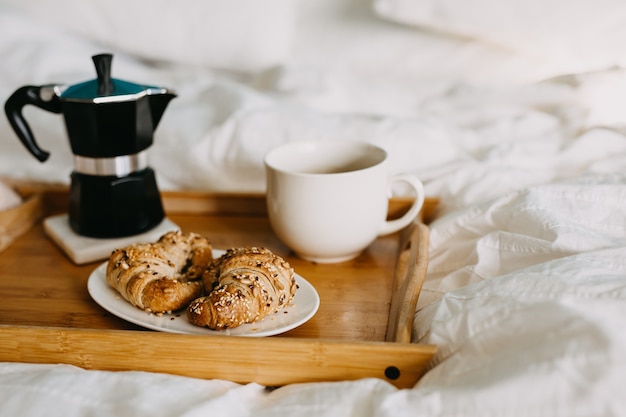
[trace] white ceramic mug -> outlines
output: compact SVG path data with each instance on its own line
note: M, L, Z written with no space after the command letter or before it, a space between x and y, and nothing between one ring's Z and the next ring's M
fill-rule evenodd
M314 262L329 263L346 261L356 257L378 237L398 231L413 221L419 213L424 203L424 189L420 180L413 175L401 174L390 176L387 171L387 152L381 148L364 142L319 140L292 142L273 149L265 157L265 164L267 180L267 207L271 226L278 237L300 257ZM411 208L399 219L387 221L388 201L394 182L405 182L415 190L416 198Z

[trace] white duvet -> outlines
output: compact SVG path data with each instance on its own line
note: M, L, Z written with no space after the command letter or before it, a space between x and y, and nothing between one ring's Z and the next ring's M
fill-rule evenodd
M455 2L425 2L419 14L410 14L412 4L400 1L355 1L302 2L289 13L260 15L282 28L291 45L248 44L259 53L246 61L225 49L201 57L211 62L168 62L161 56L139 57L114 38L106 46L72 28L42 25L34 15L11 9L0 1L0 93L4 98L20 85L79 81L93 77L89 56L106 47L115 51L113 72L116 77L172 87L180 93L165 114L149 156L162 189L202 189L212 191L264 191L262 154L279 143L308 138L358 139L379 144L389 151L394 171L415 172L425 181L427 193L441 197L441 208L431 228L430 265L415 317L413 341L436 344L439 349L429 370L413 389L399 390L378 379L294 385L270 391L261 386L147 373L87 371L64 365L0 364L0 414L8 416L253 416L286 415L311 416L626 416L626 273L626 73L620 68L621 50L609 55L603 46L595 60L571 62L489 42L424 30L419 23L432 27L460 18L453 13ZM52 158L42 165L29 155L10 132L5 120L0 121L0 175L66 183L73 164L60 117L29 108L26 114L42 147L52 151ZM501 26L467 13L467 25L479 20L482 32L464 34L487 36ZM599 39L602 26L581 0L577 6ZM602 18L611 6L618 21L624 6L604 0ZM509 33L523 39L523 21L511 22ZM489 5L487 0L467 0L466 4ZM552 0L555 6L568 9L565 1Z

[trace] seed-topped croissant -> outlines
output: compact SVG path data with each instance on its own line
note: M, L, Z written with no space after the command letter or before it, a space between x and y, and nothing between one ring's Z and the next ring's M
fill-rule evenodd
M179 231L165 233L156 243L139 243L115 250L111 255L107 266L106 277L107 283L119 292L122 297L137 307L150 312L159 313L174 311L187 307L191 301L200 296L203 292L202 273L213 259L211 243L204 237L195 233L185 234Z
M220 257L212 261L203 275L205 291L210 294L192 301L187 310L188 319L192 324L218 330L237 327L245 323L252 323L278 311L291 302L297 290L297 286L293 269L284 259L265 248L248 247L229 249Z

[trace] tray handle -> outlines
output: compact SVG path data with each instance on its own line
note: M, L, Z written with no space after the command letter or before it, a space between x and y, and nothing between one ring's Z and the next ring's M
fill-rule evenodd
M427 273L429 249L429 228L418 219L402 232L393 283L391 303L387 328L386 341L391 342L410 343L413 323L417 302Z

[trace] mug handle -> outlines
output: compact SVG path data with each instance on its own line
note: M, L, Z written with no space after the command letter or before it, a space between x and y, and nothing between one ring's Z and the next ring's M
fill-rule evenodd
M418 215L424 205L425 195L423 184L416 176L408 174L398 174L390 177L389 182L390 185L396 182L405 182L413 188L416 194L415 200L409 210L401 217L397 219L386 221L379 232L378 236L382 236L396 232L409 225Z

